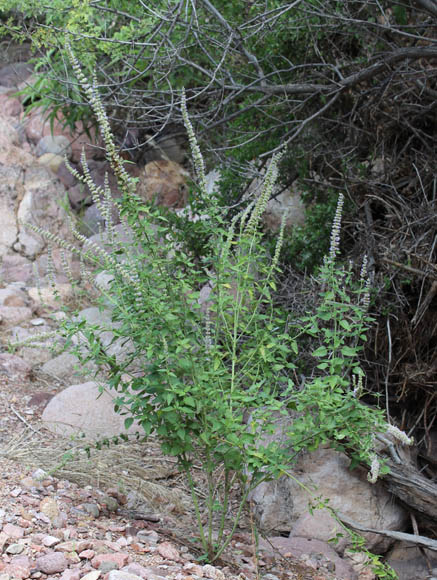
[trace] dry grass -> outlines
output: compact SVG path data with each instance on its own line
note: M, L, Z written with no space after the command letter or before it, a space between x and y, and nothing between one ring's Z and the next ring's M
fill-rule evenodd
M163 458L157 446L149 443L124 442L97 450L93 448L87 452L84 444L57 437L52 439L43 434L27 430L10 440L0 448L0 456L17 462L31 469L42 468L48 473L60 479L65 479L81 486L90 485L97 488L117 487L125 493L133 490L140 501L162 510L166 505L170 505L179 512L185 512L190 502L188 496L175 486L179 475L174 461L170 458Z

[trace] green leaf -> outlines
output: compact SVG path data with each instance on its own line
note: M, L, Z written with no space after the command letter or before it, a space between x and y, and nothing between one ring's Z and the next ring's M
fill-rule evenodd
M342 355L345 356L352 357L357 355L357 349L352 347L344 346L341 350Z
M324 346L320 346L319 348L312 352L312 356L317 357L323 357L327 355L328 353L327 348Z

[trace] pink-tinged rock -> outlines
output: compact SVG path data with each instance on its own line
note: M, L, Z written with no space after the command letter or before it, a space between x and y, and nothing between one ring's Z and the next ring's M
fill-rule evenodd
M187 185L188 174L184 168L177 163L165 160L159 160L148 163L141 172L138 183L137 194L147 201L153 201L158 204L170 208L181 208L186 205L188 192Z
M33 278L33 267L31 262L23 256L13 253L15 254L7 254L3 256L3 258L0 270L0 277L5 283L17 281L27 283Z
M4 531L0 532L0 553L2 552L5 545L9 540L10 538Z
M73 552L75 551L79 553L92 548L92 542L86 540L80 541L72 541L71 540L58 544L56 547L56 551L69 552Z
M60 580L79 580L81 576L81 570L79 569L74 568L70 568L65 570L62 574L60 578Z
M0 97L0 109L3 115L8 117L10 116L19 117L23 111L23 106L19 100L7 94L2 94Z
M203 577L213 580L226 580L225 574L219 569L213 566L208 564L208 565L203 566Z
M15 525L8 523L3 527L3 532L9 536L11 538L19 539L23 537L24 535L24 529Z
M126 572L130 574L132 574L141 578L144 580L148 580L149 576L149 570L140 564L136 562L132 562L121 570L121 572Z
M0 325L4 328L11 326L15 326L32 318L32 311L29 307L9 306L0 306Z
M342 533L342 529L327 509L322 510L316 510L311 514L308 512L300 516L293 526L289 537L300 537L319 540L327 542ZM338 542L333 546L336 552L342 555L346 547L350 542L350 538L343 532L343 537L340 537Z
M30 578L31 572L30 567L25 566L18 564L11 563L7 565L4 570L4 573L9 574L10 577L20 580L24 580Z
M91 563L94 568L99 568L103 562L109 562L115 564L119 568L121 568L127 564L129 559L129 554L123 553L116 553L112 554L101 554L96 556L92 559Z
M124 431L124 418L115 412L112 395L106 392L101 393L97 382L89 382L70 386L53 397L43 412L42 419L46 427L54 433L67 436L81 432L85 433L87 437L92 438L117 435ZM138 429L133 425L130 429L134 432Z
M340 580L357 580L358 576L350 564L349 564L338 555L332 547L325 542L318 540L297 537L289 538L279 537L269 538L269 543L262 540L260 543L261 550L269 553L275 549L279 551L282 556L287 557L294 557L299 558L303 555L321 555L334 564L336 577Z
M65 571L68 566L68 562L66 558L63 553L57 552L52 553L36 558L36 566L38 570L46 574L52 574L61 573Z
M42 108L34 108L28 115L24 117L22 122L25 127L25 133L28 140L33 143L36 144L42 137L51 135L51 130L50 121L46 120ZM63 130L58 120L55 120L53 124L53 135L62 135Z
M19 357L15 355L7 353L0 353L0 369L7 374L10 378L19 378L26 379L30 378L32 372L32 368L26 361Z
M162 542L162 543L158 545L158 553L164 558L168 560L172 560L177 562L181 560L180 555L178 550L169 542Z
M95 554L96 555L94 550L83 550L83 551L79 553L79 558L82 559L86 559L90 560L94 558Z
M196 564L189 562L184 565L183 570L190 573L192 575L202 578L204 574L203 567L197 564Z
M50 536L45 536L42 540L42 544L47 547L52 547L60 543L60 539L54 536L52 536L48 535Z

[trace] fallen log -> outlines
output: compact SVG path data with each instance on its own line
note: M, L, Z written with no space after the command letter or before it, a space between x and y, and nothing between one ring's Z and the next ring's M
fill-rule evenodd
M437 520L437 485L427 478L422 475L415 467L410 464L402 463L397 464L390 460L387 463L391 471L382 477L382 480L389 491L411 509L416 511L435 521Z

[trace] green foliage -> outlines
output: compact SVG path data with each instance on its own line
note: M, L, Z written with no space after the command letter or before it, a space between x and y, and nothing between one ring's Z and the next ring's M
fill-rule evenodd
M260 483L285 474L294 454L303 449L313 449L325 441L341 449L350 449L357 461L375 461L371 439L376 430L384 430L383 416L358 400L363 374L357 361L370 319L366 314L368 295L365 271L356 285L349 269L336 265L342 198L335 217L330 253L320 272L320 302L314 311L294 326L285 311L274 307L275 277L284 232L282 228L272 257L264 247L259 223L277 177L279 156L273 158L266 173L264 187L257 201L227 224L214 197L206 196L203 160L183 101L183 112L197 175L199 195L210 210L202 228L208 228L208 250L199 261L187 250L172 224L161 211L135 196L135 182L128 176L116 151L108 120L97 93L88 83L74 56L70 53L73 69L95 114L105 142L107 154L125 197L120 201L113 200L109 190L93 185L83 158L84 180L106 220L106 249L93 244L72 227L75 237L85 245L83 250L73 248L52 234L33 228L49 240L77 252L113 276L109 289L101 288L104 298L111 303L113 339L109 345L104 341L105 326L73 318L64 324L67 346L76 343L75 351L83 363L92 360L107 377L117 411L126 415L126 428L136 420L146 436L156 435L164 453L175 456L188 479L206 558L214 562L229 544L250 492ZM312 354L316 364L302 388L297 388L292 379L301 339L318 341ZM278 417L287 416L290 408L296 412L285 445L267 438L274 433ZM207 522L202 519L199 496L193 476L193 467L200 467L207 478ZM241 500L229 534L225 534L231 486L237 480L241 486ZM115 234L110 206L118 208L129 244L122 244ZM210 296L202 304L199 297L208 283Z

